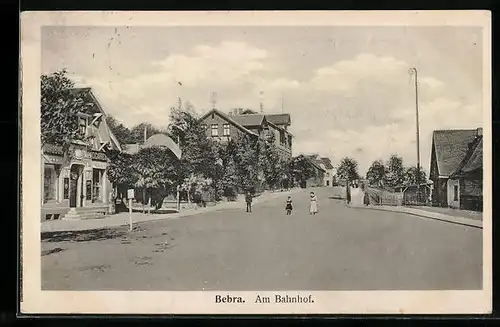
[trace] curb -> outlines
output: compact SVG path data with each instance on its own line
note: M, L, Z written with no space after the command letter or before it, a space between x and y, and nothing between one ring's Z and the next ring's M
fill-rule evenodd
M417 212L412 212L401 210L394 210L383 208L371 206L350 206L350 208L361 209L369 209L390 212L402 213L419 217L429 219L446 222L475 228L483 229L482 222L477 221L465 218L460 218L461 221L457 221L455 217L449 216L451 218L440 218L433 216ZM447 216L442 214L441 214L443 216Z
M245 203L236 201L234 202L228 202L226 206L219 207L215 206L208 210L192 210L178 213L177 212L178 216L170 216L160 217L133 222L134 225L169 219L179 219L183 218L197 215L210 212L219 211L232 210L244 208ZM128 226L128 222L121 222L117 224L105 225L97 227L91 227L87 226L82 228L74 229L68 228L70 229L60 228L62 229L49 230L43 231L41 226L40 233L65 232L73 232L104 229L119 227ZM253 202L254 206L255 205L268 202L272 200L293 192L295 192L292 190L288 192L280 192L268 198L260 200Z

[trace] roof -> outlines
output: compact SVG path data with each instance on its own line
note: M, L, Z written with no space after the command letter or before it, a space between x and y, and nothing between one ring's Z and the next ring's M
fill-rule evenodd
M241 130L248 134L255 135L253 136L257 136L259 135L255 133L246 128L238 122L233 119L236 116L231 117L228 115L216 109L212 109L206 113L201 117L200 116L199 121L203 121L205 119L210 115L214 113L218 115L235 126L236 127Z
M182 152L178 144L177 144L168 136L165 134L159 133L153 135L146 140L143 146L143 147L147 148L148 147L165 147L171 150L177 158L179 158L180 160Z
M467 174L482 168L483 162L482 164L483 154L483 141L482 137L473 145L474 147L465 158L464 158L459 167L454 175L462 175Z
M321 159L327 170L328 169L332 169L334 168L332 164L331 165L331 161L330 159L326 157L322 157Z
M260 114L241 114L243 115L239 115L231 116L231 118L243 126L259 126L263 124L265 117L264 115Z
M442 130L434 131L433 136L433 145L436 153L436 157L439 175L444 176L450 176L455 172L456 172L467 153L469 149L469 144L475 139L477 130L475 129L468 130Z
M323 165L323 162L320 158L319 160L317 155L305 155L305 156L309 162L311 162L313 166L317 169L322 171L325 172L325 171L321 166L322 163Z
M291 118L290 114L267 114L266 117L268 120L269 121L277 125L290 125L291 123Z

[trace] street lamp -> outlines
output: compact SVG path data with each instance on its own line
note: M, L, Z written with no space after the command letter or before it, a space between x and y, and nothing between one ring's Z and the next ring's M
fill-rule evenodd
M414 75L415 77L414 81L415 89L415 95L416 117L416 132L417 154L417 174L416 178L417 184L417 202L419 201L420 189L420 158L419 135L419 119L418 92L418 72L416 68L412 67L408 71L410 75Z

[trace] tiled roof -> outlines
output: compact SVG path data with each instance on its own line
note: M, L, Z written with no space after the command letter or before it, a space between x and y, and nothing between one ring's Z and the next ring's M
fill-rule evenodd
M479 169L482 169L483 161L482 163L483 155L483 141L482 137L474 144L474 148L470 152L469 156L465 157L457 171L456 175L461 175L466 174Z
M232 119L237 122L243 126L258 126L262 125L265 116L260 114L245 114L241 115L231 116Z
M332 169L334 168L332 164L331 165L331 161L330 159L326 157L322 157L321 160L322 160L324 165L325 165L326 169Z
M472 129L468 130L442 130L434 131L433 136L433 142L436 153L436 157L439 175L444 176L451 176L458 169L460 164L466 155L468 150L468 145L475 139L476 133L476 129Z
M306 155L305 157L310 161L315 168L324 172L325 171L321 166L322 163L323 165L323 161L321 159L317 159L320 158L316 155Z
M270 114L266 115L267 120L277 125L290 125L291 123L291 118L290 114Z
M230 116L216 109L212 109L199 118L199 121L202 121L211 114L214 113L225 119L227 121L231 123L238 128L243 131L249 134L256 136L258 136L259 135L251 131L233 119L236 116Z

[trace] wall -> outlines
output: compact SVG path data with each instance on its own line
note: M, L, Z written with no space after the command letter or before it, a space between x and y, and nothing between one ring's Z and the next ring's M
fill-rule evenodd
M215 113L213 114L208 116L200 123L206 125L206 129L205 130L207 137L212 137L211 132L211 125L213 124L217 124L218 126L218 134L220 139L223 140L228 140L232 137L239 134L240 133L242 133L239 129L232 124L228 122L223 118L217 114ZM230 128L230 137L223 137L223 125L225 124L229 124Z
M452 179L448 179L447 184L447 203L449 207L454 208L460 208L460 184L458 180ZM455 196L455 185L457 188L457 193L455 198Z

